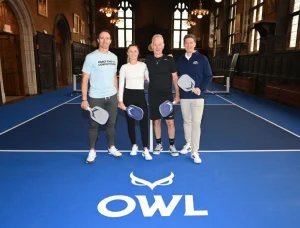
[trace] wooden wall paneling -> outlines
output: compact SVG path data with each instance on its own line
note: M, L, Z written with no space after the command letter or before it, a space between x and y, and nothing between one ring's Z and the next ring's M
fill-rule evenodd
M280 56L281 60L281 64L279 68L279 76L281 77L285 77L286 74L287 76L288 72L288 66L289 62L287 57L286 55L282 55Z
M288 76L287 74L287 79L288 83L292 84L296 84L300 85L300 75L299 71L300 67L300 55L299 53L295 53L291 55L290 60L289 70L290 69Z
M273 59L272 57L267 57L266 69L266 73L269 75L272 75L272 71Z
M242 76L243 74L244 76L247 70L246 69L246 59L248 59L244 56L240 56L239 59L240 65L241 63L240 69L241 70L239 70L237 75L239 76L240 75Z
M248 70L248 74L251 74L254 70L254 58L252 57L253 58L249 58L249 60L248 65L249 63Z
M86 55L90 53L92 51L92 47L89 45L84 44L76 42L73 42L72 47L72 74L82 74L82 69L85 59Z
M258 57L259 58L254 58L254 60L253 73L258 74L259 72L259 66L260 58Z
M279 70L280 72L280 68L282 64L281 60L283 59L278 55L275 55L274 58L273 62L272 73L273 77L280 77Z
M260 63L259 68L259 74L264 75L265 75L265 65L266 67L265 63L265 59L266 58L263 57L259 58Z

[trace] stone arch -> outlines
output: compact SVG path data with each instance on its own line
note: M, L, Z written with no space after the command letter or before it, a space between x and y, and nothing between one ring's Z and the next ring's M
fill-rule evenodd
M56 37L56 27L58 27L60 31L63 38L63 48L64 58L65 60L64 65L66 68L66 72L68 84L71 84L72 82L72 66L71 47L72 42L71 38L70 27L68 21L64 15L62 14L57 14L54 21L53 32L53 36ZM54 50L56 50L55 47Z
M23 73L24 77L25 87L25 94L32 95L37 94L36 68L35 67L34 43L34 39L35 31L33 22L30 10L25 0L6 0L6 3L10 6L14 13L17 19L20 33L20 42L21 56ZM3 0L0 0L0 4Z

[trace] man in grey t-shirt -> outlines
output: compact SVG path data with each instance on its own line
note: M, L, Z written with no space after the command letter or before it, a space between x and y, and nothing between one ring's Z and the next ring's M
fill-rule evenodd
M109 51L109 47L111 42L111 37L108 31L100 32L97 40L99 44L99 48L86 56L82 71L83 71L82 88L82 98L81 107L86 110L89 107L94 108L92 107L98 106L104 109L109 113L109 117L106 128L106 132L109 144L108 153L116 157L121 157L122 155L116 148L114 144L115 128L118 107L117 90L118 92L117 68L118 60L116 55ZM89 138L90 150L86 162L89 163L93 163L96 157L95 146L98 135L99 124L94 121L90 118ZM88 83L90 80L90 85L89 94L87 94L88 90Z

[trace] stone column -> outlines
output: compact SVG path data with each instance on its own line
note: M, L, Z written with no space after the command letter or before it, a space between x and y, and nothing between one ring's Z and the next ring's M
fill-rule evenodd
M3 82L2 71L1 60L1 56L0 59L0 105L4 104L6 102L4 88Z

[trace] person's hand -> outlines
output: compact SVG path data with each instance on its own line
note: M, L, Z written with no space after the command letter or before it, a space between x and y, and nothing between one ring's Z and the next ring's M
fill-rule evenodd
M201 93L201 92L200 88L196 87L191 91L194 93L199 96Z
M179 95L175 96L173 103L176 104L180 101L180 97L178 96Z
M122 101L119 101L118 106L120 109L125 110L126 110L126 107Z
M88 101L82 101L81 104L81 108L84 108L82 109L87 110L89 106L89 105Z

